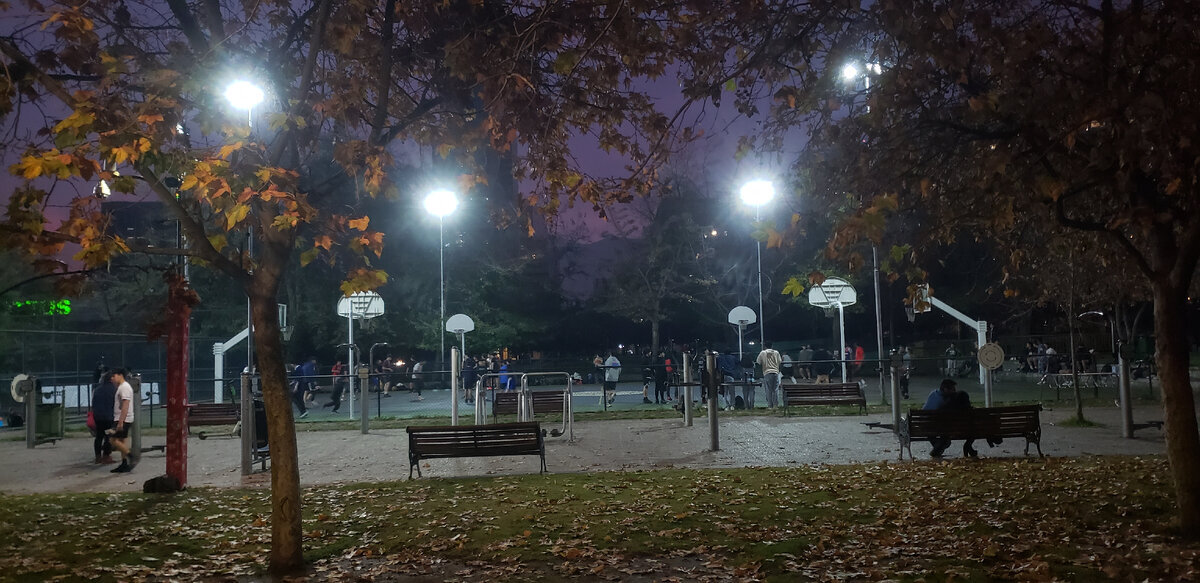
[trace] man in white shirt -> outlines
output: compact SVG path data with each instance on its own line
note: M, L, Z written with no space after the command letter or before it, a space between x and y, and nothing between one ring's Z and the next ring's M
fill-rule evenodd
M114 402L114 410L113 415L115 427L111 436L111 441L114 448L121 452L122 458L120 465L111 471L115 473L128 473L136 466L139 457L131 451L130 434L132 430L134 421L133 400L135 396L132 388L125 378L129 375L125 369L118 369L111 373L111 382L117 387Z
M764 348L757 357L756 362L762 367L763 375L763 384L767 398L768 406L773 409L778 406L778 397L777 393L780 380L780 367L782 359L780 353L772 348L772 342L767 341L763 343ZM753 408L752 392L751 399L747 404L747 408Z
M604 389L608 404L612 404L615 400L617 384L621 373L621 363L615 355L615 352L610 350L604 363Z

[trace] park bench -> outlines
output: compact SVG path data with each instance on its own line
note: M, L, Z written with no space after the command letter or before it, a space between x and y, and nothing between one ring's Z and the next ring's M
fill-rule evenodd
M929 441L934 438L943 437L953 440L1014 438L1021 437L1026 439L1025 454L1029 454L1029 443L1036 445L1039 456L1044 455L1040 448L1041 429L1040 424L1040 413L1042 406L1032 405L980 408L965 410L933 410L911 409L907 417L902 420L897 434L900 442L900 459L903 459L904 449L908 449L910 459L914 459L911 450L911 441Z
M556 390L552 391L531 391L534 414L547 413L564 413L565 409L564 396L564 391ZM493 416L504 415L514 415L518 414L519 391L511 392L498 392L493 395Z
M411 426L406 428L409 438L410 480L414 466L421 478L420 462L425 459L519 455L535 455L541 458L541 473L547 472L543 435L538 422L479 425L439 426Z
M194 403L188 405L187 425L189 429L196 426L239 425L240 419L240 406L236 403ZM202 440L209 436L202 430L197 436ZM228 434L237 435L237 427Z
M780 385L782 401L786 415L790 406L820 405L859 405L861 413L866 414L867 402L861 386L857 383L789 383Z

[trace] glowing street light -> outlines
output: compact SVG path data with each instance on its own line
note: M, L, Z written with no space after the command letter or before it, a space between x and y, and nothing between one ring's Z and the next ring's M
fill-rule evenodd
M854 63L850 63L843 66L841 73L842 80L848 82L853 82L859 77L860 73L858 68Z
M756 221L761 220L761 207L771 202L775 195L775 189L773 183L767 180L754 180L744 184L740 190L740 197L743 203L754 208ZM761 253L761 241L756 241L758 276L758 289L760 344L765 343L765 316L763 312L763 295Z
M249 81L239 80L230 84L226 89L224 95L227 100L234 108L247 111L248 118L248 125L252 125L252 111L254 107L261 103L264 99L265 95L262 89Z
M444 262L444 218L454 212L458 205L458 198L454 193L448 190L440 189L429 193L424 200L424 206L427 212L439 218L439 293L440 307L439 328L441 339L441 345L438 359L439 363L444 363L445 345L445 285Z

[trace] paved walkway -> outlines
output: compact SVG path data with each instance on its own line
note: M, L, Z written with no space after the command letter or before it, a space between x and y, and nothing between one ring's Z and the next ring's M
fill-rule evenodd
M654 419L577 422L573 443L565 437L547 439L547 465L553 473L681 467L706 468L890 461L898 459L898 442L889 430L868 428L863 422L888 422L890 415L875 414L864 416L815 417L723 417L719 423L721 451L709 452L710 436L706 417L697 417L693 427L684 427L681 419ZM111 474L111 467L92 464L92 438L72 438L28 450L22 441L0 441L0 453L7 462L0 478L0 493L54 492L107 492L140 491L143 481L165 472L165 454L150 452L132 474ZM306 485L407 479L407 437L404 429L383 429L364 435L357 431L299 431L298 436L301 480ZM1139 429L1135 439L1120 438L1119 411L1115 408L1089 408L1087 417L1104 425L1091 428L1060 427L1058 423L1074 414L1072 406L1043 410L1042 452L1051 456L1164 454L1164 434L1158 429ZM193 439L189 441L189 486L226 487L269 484L269 473L241 477L238 439ZM432 460L421 467L427 477L528 473L538 472L536 457ZM995 448L976 442L982 457L1022 458L1025 440L1011 438ZM1157 406L1136 409L1135 421L1163 418ZM921 441L912 447L918 461L928 459L929 445ZM953 446L948 452L953 458L962 454Z

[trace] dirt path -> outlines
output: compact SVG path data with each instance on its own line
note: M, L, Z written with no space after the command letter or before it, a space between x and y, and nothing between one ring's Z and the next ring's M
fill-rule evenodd
M697 418L691 428L676 419L594 421L576 423L573 443L564 437L547 439L547 463L552 473L683 467L706 468L897 461L899 445L890 430L868 428L864 422L888 422L889 415L833 417L733 417L720 420L720 452L709 451L710 436L706 418ZM27 450L23 441L0 441L6 469L0 477L0 490L7 493L140 491L143 481L165 472L165 454L151 451L132 474L111 474L111 467L92 464L92 438L73 438ZM364 435L357 431L301 431L298 435L301 480L307 485L408 479L407 438L404 429L383 429ZM1070 406L1043 411L1042 451L1049 456L1074 456L1098 454L1145 455L1165 452L1162 430L1140 429L1133 440L1120 438L1119 410L1112 408L1091 408L1086 415L1104 426L1089 428L1061 427L1059 423L1073 414ZM268 473L241 477L238 439L189 440L189 486L235 487L245 485L268 486ZM538 472L536 457L434 460L421 466L426 477L437 477ZM983 457L1022 457L1025 440L1011 439L994 448L976 443ZM1161 411L1154 406L1135 411L1135 420L1161 419ZM912 447L918 460L928 459L929 444L919 443ZM162 437L150 437L147 443L161 443ZM949 452L955 458L961 452L953 446Z

